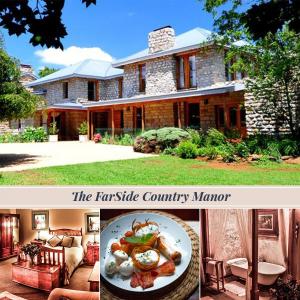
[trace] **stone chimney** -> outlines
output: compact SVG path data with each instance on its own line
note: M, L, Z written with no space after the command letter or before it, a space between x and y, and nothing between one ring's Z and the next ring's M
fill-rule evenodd
M149 33L148 37L149 53L150 54L156 53L162 51L172 48L175 44L175 33L174 29L170 26L160 28L153 31Z

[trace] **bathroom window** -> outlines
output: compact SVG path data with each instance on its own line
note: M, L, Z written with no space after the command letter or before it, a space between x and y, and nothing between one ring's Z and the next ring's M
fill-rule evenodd
M143 65L139 65L139 89L140 93L145 93L146 85L146 66L144 63Z
M185 89L196 88L197 84L196 75L196 56L194 55L188 54L190 55L183 55L178 57L177 60L177 85L178 89Z

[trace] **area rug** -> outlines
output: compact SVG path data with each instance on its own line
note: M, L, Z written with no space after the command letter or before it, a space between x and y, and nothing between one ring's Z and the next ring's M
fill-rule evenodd
M242 297L246 296L246 290L245 286L241 283L236 281L231 281L233 282L227 283L225 285L225 289L230 292L240 297Z
M14 295L6 291L5 291L1 293L0 294L0 300L27 300L24 298L22 298Z

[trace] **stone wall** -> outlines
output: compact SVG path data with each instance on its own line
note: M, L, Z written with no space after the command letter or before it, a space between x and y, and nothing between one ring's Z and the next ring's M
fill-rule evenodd
M224 54L222 50L221 53L218 49L210 47L211 48L205 48L199 51L199 52L196 56L197 87L200 88L206 87L218 83L226 81L225 72Z
M281 110L283 115L287 115L287 111L285 103L281 103L281 109L274 109L270 101L266 100L256 100L251 93L245 93L246 125L247 123L247 134L252 135L257 133L266 134L289 134L290 132L289 126L288 122L279 116L277 112ZM300 107L300 103L292 103L293 113L294 119L298 120L298 124L300 124L300 112L299 114Z
M175 32L173 28L169 27L166 27L150 32L148 36L148 42L149 52L150 54L158 52L172 48L175 44Z
M123 96L125 98L130 98L138 95L139 93L139 77L138 64L130 64L132 65L127 65L124 67Z
M176 59L172 56L161 57L156 59L150 60L146 62L146 95L155 95L172 93L177 91L176 68Z
M176 60L175 56L163 56L165 57L156 58L145 61L146 67L146 95L159 95L177 92ZM196 56L196 69L197 87L200 88L211 86L217 83L221 83L226 81L225 75L224 54L216 49L214 48L208 48L200 51ZM126 98L134 97L140 95L139 90L139 72L138 63L124 66L124 91L123 96Z
M100 99L103 100L107 100L118 99L119 97L119 79L111 79L109 80L101 81L100 92Z

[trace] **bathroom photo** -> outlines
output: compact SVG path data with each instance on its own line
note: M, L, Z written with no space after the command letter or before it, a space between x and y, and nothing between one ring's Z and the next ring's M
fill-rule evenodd
M299 257L294 254L299 253L299 237L300 209L211 209L201 211L200 241L201 245L200 254L201 299L205 300L220 299L262 300L273 299L300 299L300 287L298 283L300 278Z

